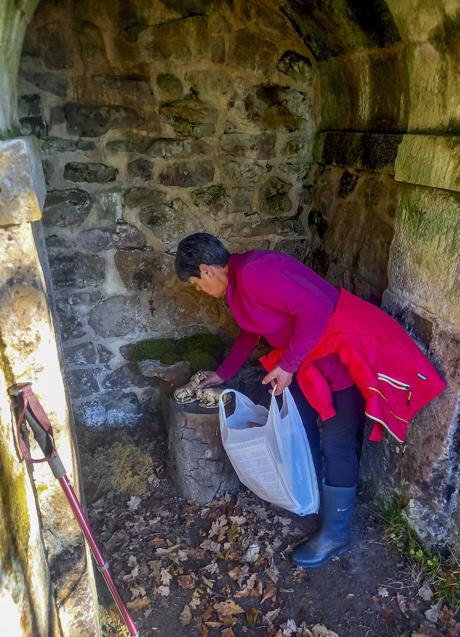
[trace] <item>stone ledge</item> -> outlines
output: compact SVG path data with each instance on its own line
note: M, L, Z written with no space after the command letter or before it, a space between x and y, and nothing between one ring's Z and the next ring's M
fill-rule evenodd
M420 135L409 134L404 136L400 145L395 164L395 180L397 181L460 192L460 136Z
M325 131L318 136L315 146L314 156L316 161L328 165L336 165L385 173L394 174L394 165L398 152L398 148L403 138L403 134L391 134L343 131Z
M0 142L0 226L11 225L18 225L22 223L35 221L41 218L41 211L46 195L46 187L42 167L32 139L28 138L17 138Z

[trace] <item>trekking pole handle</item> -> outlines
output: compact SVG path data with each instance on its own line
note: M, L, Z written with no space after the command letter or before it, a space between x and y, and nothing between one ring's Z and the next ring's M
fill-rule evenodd
M45 458L39 460L38 462L47 461L55 477L58 479L66 475L66 471L56 451L51 429L51 433L45 429L38 419L37 419L27 404L24 411L24 421L26 421L32 431L33 435ZM31 383L27 382L14 385L8 389L8 393L14 398L19 401L22 396L22 392L30 387ZM37 462L31 458L26 456L26 450L23 445L22 449L26 463ZM18 430L18 436L22 435ZM24 445L23 441L21 444Z

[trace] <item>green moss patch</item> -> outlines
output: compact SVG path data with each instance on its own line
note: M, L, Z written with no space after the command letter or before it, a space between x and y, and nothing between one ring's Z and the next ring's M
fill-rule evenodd
M142 341L136 344L134 350L134 360L154 359L159 361L164 364L173 364L180 361L184 361L189 363L193 371L201 369L210 369L215 368L222 359L225 353L226 345L219 336L211 334L196 334L191 336L178 339L150 339Z

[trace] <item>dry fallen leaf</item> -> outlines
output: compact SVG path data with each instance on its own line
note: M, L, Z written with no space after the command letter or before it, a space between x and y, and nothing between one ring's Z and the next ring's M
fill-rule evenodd
M165 586L164 585L156 587L156 591L157 593L162 596L165 597L169 596L170 592L170 590L169 586Z
M384 587L378 587L377 591L379 596L382 598L387 598L389 595L388 590Z
M185 605L182 611L179 616L179 621L184 625L189 625L192 619L192 614L189 606Z
M255 608L253 607L247 611L246 612L246 619L249 625L253 627L256 625L257 620L259 613L259 611Z
M261 604L267 600L272 599L276 596L277 592L277 589L273 586L274 585L269 583L266 588L264 594L264 595L261 601Z
M281 611L281 608L277 608L273 610L268 612L263 616L262 621L265 623L271 623L274 621Z
M418 590L418 595L421 599L425 601L429 601L431 600L433 596L433 592L427 582Z
M398 593L397 594L396 596L397 600L398 606L401 612L406 618L409 616L408 613L407 602L405 598L402 594Z
M235 635L232 629L233 628L226 628L222 631L221 636L222 637L235 637Z
M139 597L134 600L129 602L126 604L129 609L133 611L138 611L145 608L150 605L150 600L146 597Z
M216 603L215 602L214 607L219 617L219 619L225 623L233 622L234 616L239 614L244 613L244 609L232 600L225 600L227 601Z
M160 573L160 577L161 583L165 586L169 586L170 583L172 579L172 576L168 570L164 568L161 568Z
M177 578L179 587L183 589L193 589L195 586L195 582L194 577L191 573L186 575L182 575Z
M313 637L339 637L339 635L322 624L317 624L313 626L312 625L311 632L313 633Z

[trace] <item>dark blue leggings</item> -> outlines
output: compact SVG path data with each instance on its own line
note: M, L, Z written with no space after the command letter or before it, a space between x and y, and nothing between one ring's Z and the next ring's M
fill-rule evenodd
M323 473L323 466L321 448L324 456L324 473L325 481L329 486L348 487L356 485L358 480L359 460L363 431L365 420L364 407L365 403L361 393L355 385L340 391L333 392L333 404L337 415L318 426L319 418L318 414L306 399L294 377L289 388L299 410L308 438L319 482L321 485Z

